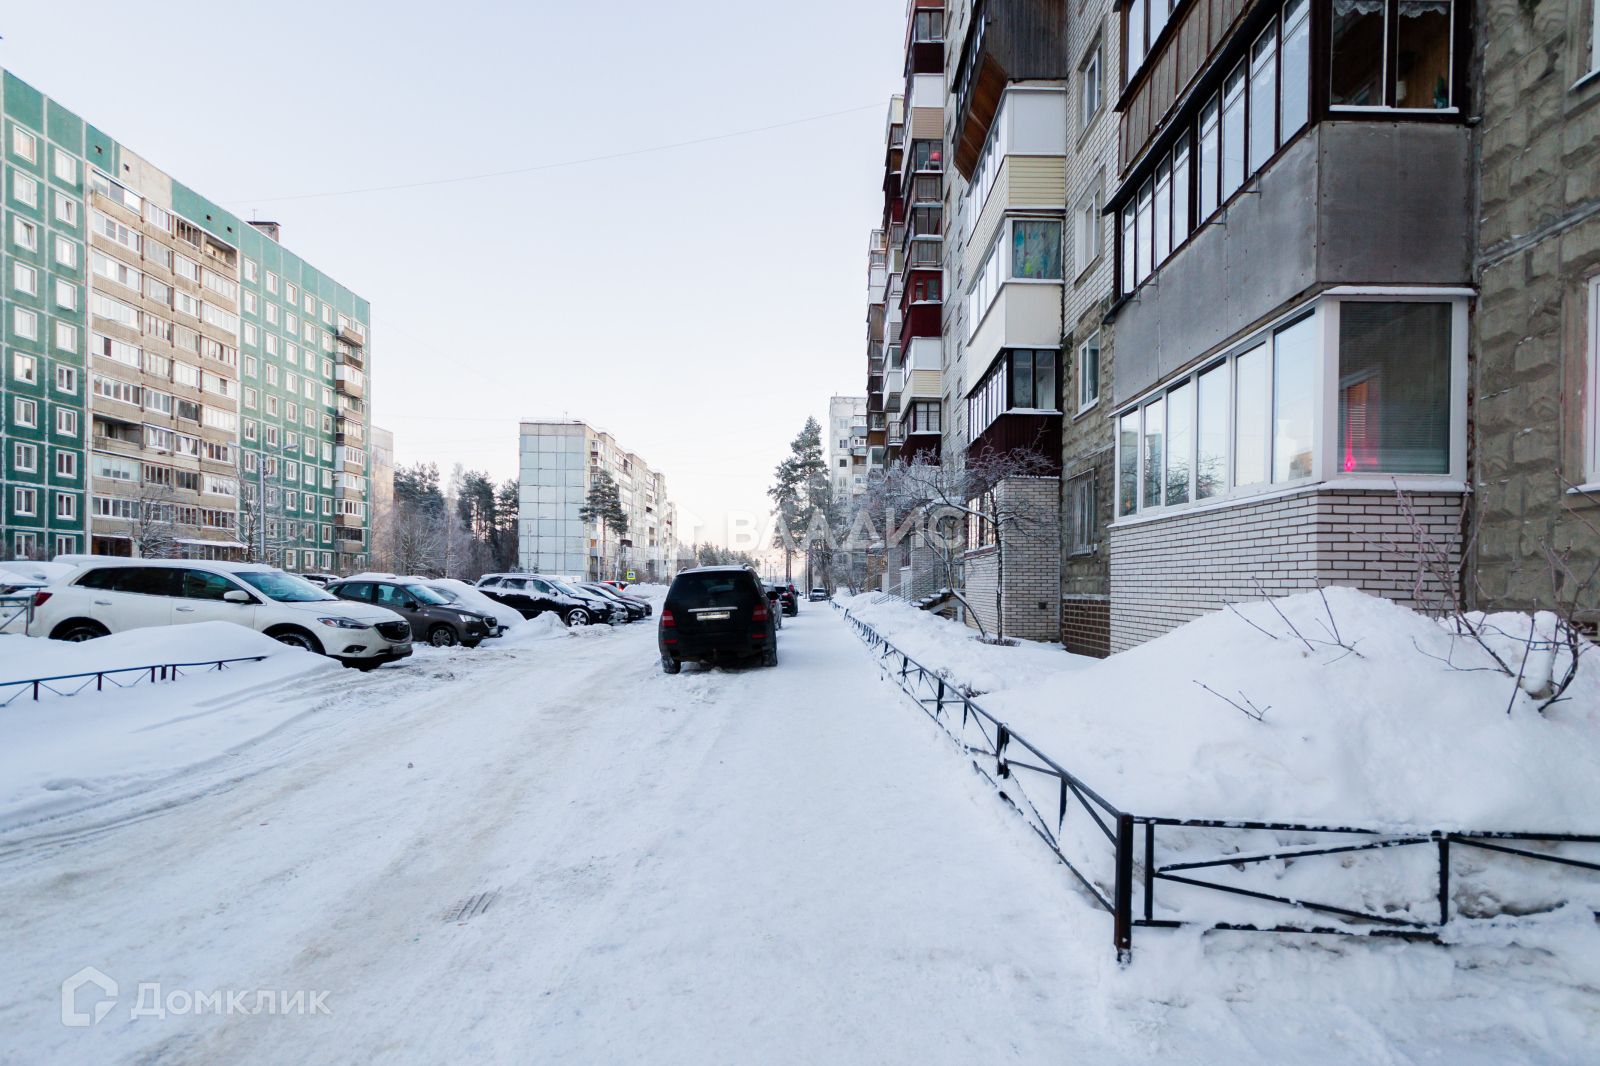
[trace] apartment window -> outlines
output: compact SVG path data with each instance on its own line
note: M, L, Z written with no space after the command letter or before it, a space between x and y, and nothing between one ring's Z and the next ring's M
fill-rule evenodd
M1101 178L1097 176L1092 185L1081 194L1073 208L1074 244L1076 273L1081 276L1099 257L1103 235L1101 217L1102 205Z
M55 515L57 519L66 520L75 520L77 516L77 495L70 493L58 492L54 494L55 504Z
M1069 552L1074 555L1092 554L1097 549L1098 535L1098 511L1096 505L1096 478L1092 472L1073 479L1068 484L1068 497L1072 526Z
M292 284L286 284L284 294L285 302L292 306L298 303L298 290L296 286Z
M13 330L18 338L33 340L38 340L38 323L37 316L33 311L13 306Z
M37 447L33 444L17 442L13 447L13 465L19 472L37 472Z
M65 279L55 279L54 284L54 296L56 305L61 308L74 311L78 305L78 291L75 285Z
M1447 474L1450 461L1450 306L1446 304L1348 302L1341 308L1339 346L1339 463L1344 472Z
M155 263L169 272L173 270L175 259L175 254L172 249L157 241L146 239L143 255L147 261Z
M916 11L913 20L913 42L918 43L935 43L944 41L944 18L942 10L923 10Z
M266 274L266 288L269 293L277 294L279 290L279 279L278 275L269 271Z
M13 260L12 286L16 291L29 295L37 295L37 271L32 267L18 260Z
M1309 115L1310 53L1310 0L1290 0L1284 7L1282 16L1281 71L1279 95L1280 141L1286 141L1304 126Z
M60 192L54 192L53 197L55 219L67 226L76 228L78 217L78 204L76 200L69 196Z
M53 324L53 336L54 344L57 349L75 353L77 349L77 326L57 320Z
M1098 113L1102 104L1103 84L1102 46L1100 41L1096 40L1087 58L1080 68L1079 75L1080 99L1080 131L1086 130Z
M1083 411L1093 406L1099 400L1100 384L1100 338L1096 332L1078 347L1078 411Z
M31 385L37 383L37 361L34 356L18 353L13 353L13 377L15 381Z
M1017 279L1044 280L1058 280L1062 278L1061 245L1062 225L1058 221L1016 220L1011 223L1012 239L1012 278Z
M52 148L52 161L53 173L59 181L72 186L76 186L78 182L78 167L76 158L58 148Z
M75 452L60 450L55 453L56 463L56 476L66 479L75 479L77 475L77 456Z
M914 401L911 406L908 431L914 433L942 433L941 405L939 401Z
M37 512L37 490L30 488L19 488L14 489L14 512L20 516L35 516Z
M1118 516L1306 481L1316 475L1319 427L1336 418L1338 455L1319 466L1325 479L1345 475L1448 475L1457 461L1455 381L1465 379L1456 347L1459 306L1451 302L1405 302L1348 299L1324 302L1322 313L1337 316L1337 340L1332 350L1324 350L1322 325L1315 311L1266 332L1225 358L1167 385L1118 418ZM1319 400L1316 382L1328 364L1338 368L1338 396Z
M30 176L14 169L10 169L9 174L11 181L11 194L14 201L30 207L38 207L38 182Z
M1276 148L1277 55L1277 25L1273 20L1252 45L1250 57L1249 89L1251 104L1249 114L1248 171L1253 173L1264 165Z
M37 138L31 133L19 126L12 125L11 150L14 155L29 162L37 162Z
M74 367L59 366L55 367L55 386L57 391L69 394L75 394L77 390L77 371Z
M93 233L104 237L136 253L141 252L142 242L141 235L123 224L98 211L91 211L91 229Z
M38 229L37 225L17 215L12 215L12 241L15 246L28 251L37 251L38 245Z
M74 438L78 437L78 412L74 410L65 408L57 408L55 412L55 430L57 434Z
M1330 106L1337 108L1374 108L1452 110L1455 0L1333 0L1328 51Z

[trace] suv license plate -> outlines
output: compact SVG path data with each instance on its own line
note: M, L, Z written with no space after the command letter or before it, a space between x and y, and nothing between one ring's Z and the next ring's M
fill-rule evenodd
M719 612L696 613L697 619L701 621L718 621L730 619L731 612L727 611Z

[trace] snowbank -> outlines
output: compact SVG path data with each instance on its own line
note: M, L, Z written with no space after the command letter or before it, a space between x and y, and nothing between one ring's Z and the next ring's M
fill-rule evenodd
M265 655L263 662L234 664L223 671L194 671L175 681L155 683L126 676L117 679L132 687L95 690L93 683L74 696L44 696L35 703L27 690L0 687L0 700L17 695L0 713L0 830L105 798L221 756L283 724L307 710L303 689L308 680L341 671L335 660L292 649L254 631L224 621L135 630L77 644L16 636L0 638L0 682L88 671Z
M1545 711L1510 678L1481 670L1488 657L1429 618L1390 601L1351 589L1329 588L1325 598L1314 592L1210 614L1143 645L1103 660L979 645L966 628L899 604L857 605L871 597L856 597L846 605L916 659L984 692L978 702L1119 806L1142 814L1516 830L1593 831L1600 818L1600 651L1590 648L1566 700ZM1491 619L1505 632L1526 634L1530 619L1513 615ZM1259 723L1226 700L1265 712Z
M58 562L41 562L22 560L14 560L0 564L0 583L13 584L48 583L60 580L77 569L77 565Z
M509 647L563 638L576 631L569 630L556 612L546 612L523 622L509 630L498 643L502 647Z
M1022 640L1012 647L1002 647L980 642L978 630L948 620L881 593L868 592L851 596L837 595L834 600L854 616L870 624L883 637L929 669L941 672L947 679L975 694L1001 690L1023 677L1034 678L1050 673L1075 670L1096 663L1096 659L1068 654L1059 644ZM831 613L832 607L820 602L813 607Z

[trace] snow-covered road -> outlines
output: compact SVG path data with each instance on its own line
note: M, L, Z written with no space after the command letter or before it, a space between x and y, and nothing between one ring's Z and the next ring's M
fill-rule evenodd
M296 720L231 760L120 801L0 835L0 1062L335 1062L968 1063L983 1061L1316 1061L1338 1040L1340 1061L1551 1061L1550 1048L1581 1047L1594 1030L1570 1004L1524 1033L1480 1012L1483 1004L1550 990L1471 975L1473 956L1399 945L1237 951L1193 937L1157 942L1127 972L1113 964L1108 925L932 728L886 684L843 624L822 606L808 606L782 630L778 670L659 672L650 624L419 659L404 669L312 679L330 691L326 708ZM131 1015L142 982L160 982L162 995L270 990L324 994L328 1013ZM118 982L118 1002L96 1026L63 1026L59 983L89 965Z

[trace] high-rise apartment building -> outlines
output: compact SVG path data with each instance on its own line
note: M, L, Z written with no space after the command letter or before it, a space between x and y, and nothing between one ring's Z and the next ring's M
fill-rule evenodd
M633 569L641 580L665 580L676 571L676 511L667 494L665 477L606 433L578 420L527 420L521 423L519 533L519 565L528 572L611 580ZM615 534L598 521L585 521L580 515L596 476L602 470L612 478L628 523L627 533Z
M864 493L867 487L867 401L865 396L835 396L830 398L828 419L824 432L825 456L835 499L842 500Z
M273 223L245 223L8 72L0 82L5 169L0 294L6 345L3 391L4 503L0 515L0 548L17 556L92 551L103 554L268 559L290 568L355 569L365 566L368 539L366 433L367 302L279 245Z

